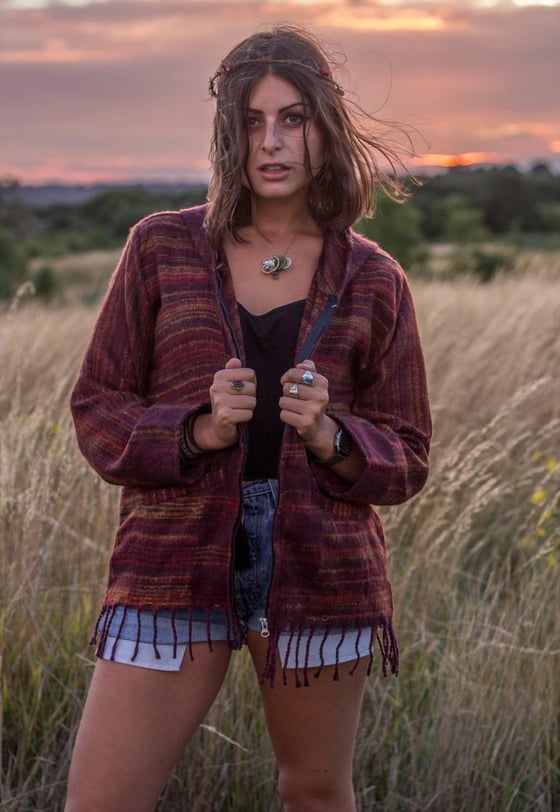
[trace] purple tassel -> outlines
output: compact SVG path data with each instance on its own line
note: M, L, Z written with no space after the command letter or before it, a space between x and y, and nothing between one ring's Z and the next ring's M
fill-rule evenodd
M116 636L113 645L110 658L111 662L115 660L116 652L117 645L121 636L122 631L125 622L128 609L125 605L123 608L123 616Z
M194 659L193 650L192 635L193 615L193 610L191 606L189 609L189 620L188 643L189 657L192 663Z
M173 633L173 659L177 659L177 646L178 640L176 628L176 611L174 608L171 612L171 621Z
M356 637L355 643L356 661L348 674L351 676L354 674L360 662L361 656L360 657L359 645L360 637L361 639L362 629L358 628L358 633Z
M329 632L327 627L325 627L323 638L320 645L319 652L320 664L318 670L314 673L314 677L317 678L319 677L325 665L324 658L324 646Z
M213 648L211 636L211 630L210 611L206 609L206 626L208 646L210 652L213 652Z
M158 609L152 610L153 622L153 645L154 653L157 660L161 659L161 656L157 647L157 634L158 630L157 625Z
M131 658L131 661L134 662L138 654L139 650L140 641L141 633L141 609L137 608L137 633L135 649Z

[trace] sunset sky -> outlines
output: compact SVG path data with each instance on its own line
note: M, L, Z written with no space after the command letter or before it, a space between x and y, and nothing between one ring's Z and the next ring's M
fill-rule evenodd
M208 144L212 104L207 95L207 81L230 46L254 31L277 21L307 24L336 51L347 53L346 69L337 78L350 96L356 94L363 107L382 118L397 119L413 128L418 165L446 165L486 161L515 162L525 166L538 159L560 168L560 0L459 0L450 3L431 0L115 0L50 2L46 0L0 0L0 177L17 179L22 183L150 180L173 181L207 180L208 172Z

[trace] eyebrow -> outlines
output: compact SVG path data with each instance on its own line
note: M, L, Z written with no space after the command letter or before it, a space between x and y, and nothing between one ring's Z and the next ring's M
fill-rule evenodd
M294 107L299 106L304 106L303 101L298 101L279 109L279 113L281 114L289 110ZM264 111L254 108L249 108L249 113L261 113Z

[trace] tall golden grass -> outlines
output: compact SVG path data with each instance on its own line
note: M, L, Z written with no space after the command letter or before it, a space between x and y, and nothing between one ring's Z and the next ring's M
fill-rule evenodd
M384 510L403 668L398 680L373 677L368 685L354 763L358 809L463 812L551 810L560 808L560 298L559 284L545 274L487 285L418 283L414 288L429 369L435 424L432 473L426 489L407 505ZM0 631L2 643L2 809L6 812L61 811L72 742L93 663L88 637L101 597L116 515L118 490L101 483L77 452L67 405L68 395L95 313L83 307L43 309L31 304L0 317ZM159 807L170 812L262 812L280 809L274 790L275 770L248 658L238 654L221 696L170 780Z

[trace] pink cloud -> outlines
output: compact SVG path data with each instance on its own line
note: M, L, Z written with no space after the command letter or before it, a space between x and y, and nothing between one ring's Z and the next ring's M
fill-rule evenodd
M551 156L560 126L555 90L560 84L560 67L556 25L558 8L524 8L468 9L469 4L401 3L394 7L368 2L277 3L269 2L126 2L121 1L71 7L60 5L25 11L3 11L4 32L2 106L11 112L1 120L0 140L6 169L26 179L48 171L70 178L81 172L107 173L107 177L199 176L206 166L212 105L207 98L207 79L231 45L259 27L276 20L301 21L346 50L348 73L340 77L350 96L356 91L365 108L408 122L419 130L417 151L451 156L462 153L493 153L521 159ZM513 121L517 129L508 131L506 125Z

